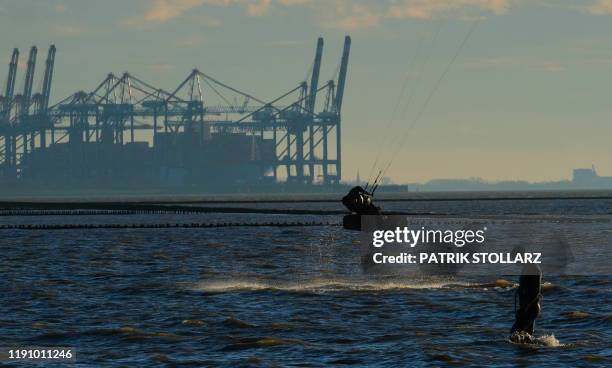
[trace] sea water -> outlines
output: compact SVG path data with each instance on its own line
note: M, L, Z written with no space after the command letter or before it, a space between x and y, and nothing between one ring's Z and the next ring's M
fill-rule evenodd
M513 321L515 279L501 275L483 279L375 277L362 273L359 257L359 233L344 231L340 226L274 228L270 227L197 229L81 229L61 230L1 230L0 289L0 346L71 346L77 349L77 361L69 366L89 367L112 366L318 366L341 365L368 366L404 366L484 365L498 366L529 365L544 367L611 365L612 318L612 276L544 276L542 314L536 324L536 334L543 342L539 348L509 344L508 333ZM612 208L612 200L552 200L542 201L385 202L387 209L455 214L546 214L551 216L573 214L608 214ZM320 220L341 224L339 216L294 216L230 214L205 214L197 215L47 216L0 217L0 223L153 223L270 221L290 222ZM337 209L336 203L285 204L285 207Z

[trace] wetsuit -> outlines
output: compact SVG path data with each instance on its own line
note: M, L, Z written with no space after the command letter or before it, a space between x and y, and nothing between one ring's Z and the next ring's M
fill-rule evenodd
M519 308L516 312L516 319L514 325L512 326L511 333L518 332L525 332L533 335L535 321L540 313L541 284L542 274L540 268L535 264L525 264L520 277L517 293L519 301Z

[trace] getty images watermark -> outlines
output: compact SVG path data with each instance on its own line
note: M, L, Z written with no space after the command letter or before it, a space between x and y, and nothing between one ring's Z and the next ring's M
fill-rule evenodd
M367 272L387 274L494 275L519 275L525 272L522 266L535 263L548 275L557 274L578 275L610 274L611 269L606 259L611 254L612 238L612 216L586 217L539 217L535 216L473 217L452 217L362 216L361 263Z

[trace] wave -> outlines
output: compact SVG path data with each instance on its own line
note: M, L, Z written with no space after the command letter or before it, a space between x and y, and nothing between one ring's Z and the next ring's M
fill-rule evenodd
M227 352L232 351L243 350L257 348L268 348L281 346L285 346L306 345L304 341L297 339L286 339L270 337L256 337L254 338L248 337L246 338L242 338L238 341L222 348L221 351Z
M267 281L233 280L207 280L196 283L193 287L194 290L203 292L214 293L218 293L248 291L259 291L263 290L293 292L320 292L361 291L367 292L376 291L388 291L408 289L434 289L458 287L462 288L474 286L469 283L446 280L413 280L407 281L363 280L323 279L318 279L294 281Z
M181 339L181 337L175 334L168 332L147 331L129 326L121 326L123 327L109 328L100 328L81 330L53 331L47 332L34 337L34 340L52 340L52 341L76 338L84 336L118 336L134 340L149 338L158 338L173 341Z

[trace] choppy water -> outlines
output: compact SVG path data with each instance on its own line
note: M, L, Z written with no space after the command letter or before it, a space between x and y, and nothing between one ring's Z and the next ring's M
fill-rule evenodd
M359 234L332 227L179 229L1 230L0 345L48 345L76 347L78 360L73 366L320 366L339 365L372 366L527 365L542 367L612 365L612 276L546 278L542 315L535 327L546 347L530 348L507 343L508 331L513 321L514 284L493 279L418 279L369 277L361 272L358 248ZM385 203L389 209L461 214L608 214L612 208L610 201L560 201ZM56 217L2 217L1 223L78 223L241 221L258 216L287 221L313 218L306 216L235 215L202 214L198 215L159 215ZM301 204L329 209L333 204ZM340 220L330 215L331 222Z

